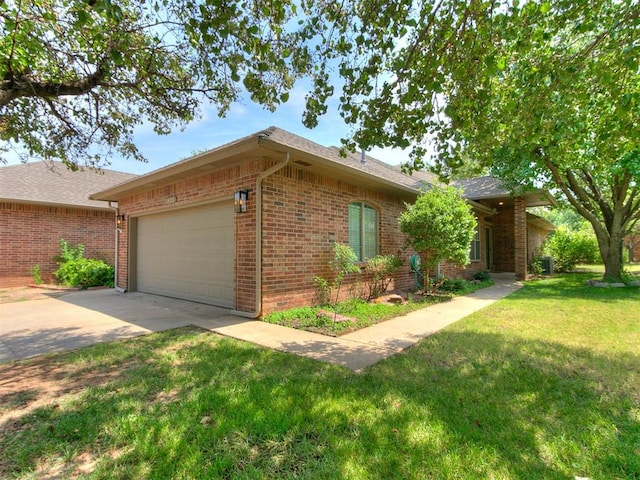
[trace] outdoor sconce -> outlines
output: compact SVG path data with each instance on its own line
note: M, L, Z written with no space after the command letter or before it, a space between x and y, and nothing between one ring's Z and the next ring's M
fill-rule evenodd
M245 213L247 210L247 206L248 190L241 190L234 193L234 209L235 213Z
M119 214L116 216L117 222L118 227L120 227L125 220L125 218L126 218L124 214Z

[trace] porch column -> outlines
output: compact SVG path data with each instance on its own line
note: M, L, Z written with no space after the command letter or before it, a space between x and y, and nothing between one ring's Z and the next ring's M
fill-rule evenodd
M515 269L516 279L521 280L526 279L527 273L527 236L526 207L523 197L514 197L514 239Z

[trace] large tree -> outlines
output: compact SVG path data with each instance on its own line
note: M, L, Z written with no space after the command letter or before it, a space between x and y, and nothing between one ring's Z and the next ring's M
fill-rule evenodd
M427 1L401 0L389 7L378 1L362 2L354 10L361 20L342 23L337 42L349 45L351 54L339 59L339 71L344 80L341 102L342 115L355 129L348 145L364 148L374 145L403 147L414 146L410 168L422 168L429 149L438 172L448 175L470 158L480 166L487 166L512 185L556 188L594 228L605 265L605 277L619 278L622 271L622 240L640 216L640 7L637 0L553 0L526 1L510 0L449 0Z
M168 133L174 126L183 126L199 114L202 101L209 101L222 116L243 90L255 101L271 109L288 98L288 93L297 78L313 69L314 51L306 46L316 29L312 20L313 2L246 0L150 0L142 2L131 0L6 0L0 4L0 149L14 151L30 160L36 158L59 158L73 168L79 165L103 166L115 149L126 157L142 158L132 140L133 129L144 122L150 123L158 134Z

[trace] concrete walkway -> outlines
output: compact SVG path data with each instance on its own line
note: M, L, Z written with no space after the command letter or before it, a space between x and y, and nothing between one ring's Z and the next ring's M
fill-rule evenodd
M102 342L117 340L188 325L194 325L224 335L270 348L343 366L357 372L389 356L400 352L423 338L468 315L510 294L521 286L512 276L494 276L495 285L463 297L456 297L452 301L427 307L418 311L336 338L297 330L231 315L227 309L153 295L138 293L119 294L113 290L101 290L86 292L75 292L56 298L23 302L0 304L0 362L27 358L46 353L74 349Z
M330 363L341 365L357 372L413 345L422 339L510 294L522 286L522 282L516 282L513 275L495 275L493 286L478 291L466 296L455 297L451 301L434 305L336 338L260 322L239 323L213 329L215 332L278 350Z

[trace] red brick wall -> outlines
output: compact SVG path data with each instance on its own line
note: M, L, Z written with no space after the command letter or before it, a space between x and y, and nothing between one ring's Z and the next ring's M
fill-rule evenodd
M333 242L348 242L347 228L348 204L353 201L365 201L379 210L380 253L401 255L406 264L393 287L406 288L412 285L413 279L408 267L410 252L402 253L404 239L397 227L397 217L404 208L403 200L391 196L337 180L328 178L288 165L263 181L262 279L263 313L309 304L314 301L316 293L312 280L314 275L329 276L328 262L331 258ZM238 166L216 170L206 174L182 180L122 199L119 203L120 211L126 215L128 224L131 216L176 209L205 202L231 198L234 192L241 189L249 189L248 212L235 216L236 252L236 310L253 311L255 307L255 258L256 180L259 174L277 163L271 159L246 161ZM125 288L128 283L128 229L126 224L120 234L120 260L118 284ZM353 285L347 285L343 291L348 292Z
M85 256L89 258L100 258L110 264L114 262L115 215L113 211L94 210L14 203L0 203L0 287L19 286L33 283L30 271L36 264L40 265L43 279L48 282L52 280L52 272L58 268L52 258L60 253L59 241L62 237L70 244L82 243L85 247Z
M496 272L515 272L515 246L514 213L513 206L502 205L497 207L497 212L493 219L493 251L494 255L493 264L493 270Z
M333 256L333 242L348 243L348 204L358 200L366 203L378 210L379 232L379 253L400 255L405 264L392 288L405 289L413 286L413 278L409 271L409 258L412 252L403 252L404 238L397 226L397 218L404 209L404 204L401 199L362 187L311 173L289 165L265 180L263 192L263 313L314 303L316 293L312 276L319 275L331 279L331 274L328 265ZM358 291L364 279L358 275L348 278L342 291L346 296L353 287Z
M480 236L480 249L481 257L479 261L473 261L463 268L461 265L447 262L443 262L440 267L440 271L442 275L448 278L464 278L468 280L472 278L475 273L483 271L487 271L486 246L487 239L485 229L486 224L484 220L484 214L474 211L478 225Z
M550 232L546 229L540 227L529 223L527 226L527 263L530 265L535 257L541 255L541 248L543 244Z
M527 231L526 208L524 200L522 197L514 197L514 231L515 269L516 279L525 279L528 271L527 252L527 247L528 243L527 238Z
M640 233L635 233L624 237L624 243L625 247L628 251L629 257L629 262L636 262L640 261Z
M128 253L127 242L129 230L129 222L127 218L125 220L118 223L117 233L118 245L118 263L116 271L116 279L115 284L116 288L127 289L128 261L127 257ZM119 212L123 212L120 209Z

